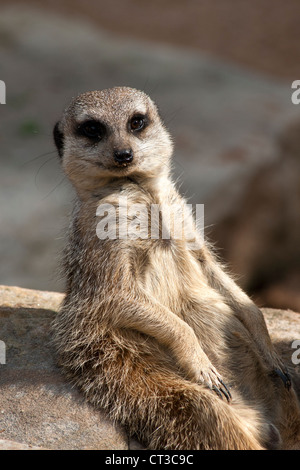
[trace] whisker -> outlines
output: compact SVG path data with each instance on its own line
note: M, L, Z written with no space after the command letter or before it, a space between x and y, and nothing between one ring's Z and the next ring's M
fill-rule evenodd
M55 185L55 187L44 196L43 199L44 200L52 194L67 178L65 174L62 179L61 178L60 182Z
M45 165L51 161L53 157L52 157L48 159L39 167L39 168L35 176L35 185L38 190L37 180L38 174L39 176L40 171Z
M46 152L31 159L21 164L23 165L20 166L24 166L33 162L34 161L35 161L41 158L57 152L58 151L54 150L52 151Z

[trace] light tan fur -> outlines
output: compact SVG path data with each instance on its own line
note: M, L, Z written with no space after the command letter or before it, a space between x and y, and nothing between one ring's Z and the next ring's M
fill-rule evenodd
M124 87L105 90L85 93L74 99L55 128L55 138L64 171L74 186L77 193L64 260L64 268L67 281L65 300L53 326L54 336L60 362L70 377L92 404L107 410L111 417L121 423L151 449L253 449L297 447L300 441L300 419L299 404L293 389L285 388L275 371L288 383L286 371L271 342L262 313L226 273L216 259L208 244L202 240L192 220L194 243L191 248L187 235L178 240L171 229L170 239L148 237L132 239L99 239L96 230L101 217L96 215L103 204L110 204L119 216L120 201L126 200L129 208L141 203L150 210L151 205L158 204L164 216L171 207L186 207L186 202L179 194L170 178L171 141L152 100L142 92ZM100 122L105 129L104 136L93 140L77 132L85 121ZM115 150L132 150L133 159L131 163L117 164L113 157ZM132 116L146 116L145 126L137 132L130 127ZM134 223L134 217L128 216L123 224ZM117 231L122 229L120 221Z

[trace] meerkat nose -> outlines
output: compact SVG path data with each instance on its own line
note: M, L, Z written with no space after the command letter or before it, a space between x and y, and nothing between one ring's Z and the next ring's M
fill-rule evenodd
M131 163L133 159L133 153L131 149L126 149L128 150L118 150L114 151L114 158L117 163Z

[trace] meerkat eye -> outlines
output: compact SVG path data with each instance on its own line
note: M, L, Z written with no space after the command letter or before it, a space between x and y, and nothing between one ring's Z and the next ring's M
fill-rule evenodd
M147 123L146 116L140 115L134 115L131 119L129 123L130 130L134 132L139 131L140 131L145 128L145 127Z
M89 138L89 139L96 140L101 140L103 137L105 133L105 126L101 123L98 121L94 120L90 120L84 122L78 126L78 130L79 134Z

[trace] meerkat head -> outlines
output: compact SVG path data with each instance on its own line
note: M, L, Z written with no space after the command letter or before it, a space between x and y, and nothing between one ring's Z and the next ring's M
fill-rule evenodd
M62 164L64 170L77 189L92 189L104 179L128 176L155 177L168 170L172 149L171 139L161 120L156 106L150 98L143 92L125 87L117 87L111 89L89 92L80 95L74 99L65 111L61 120L54 127L54 138Z

